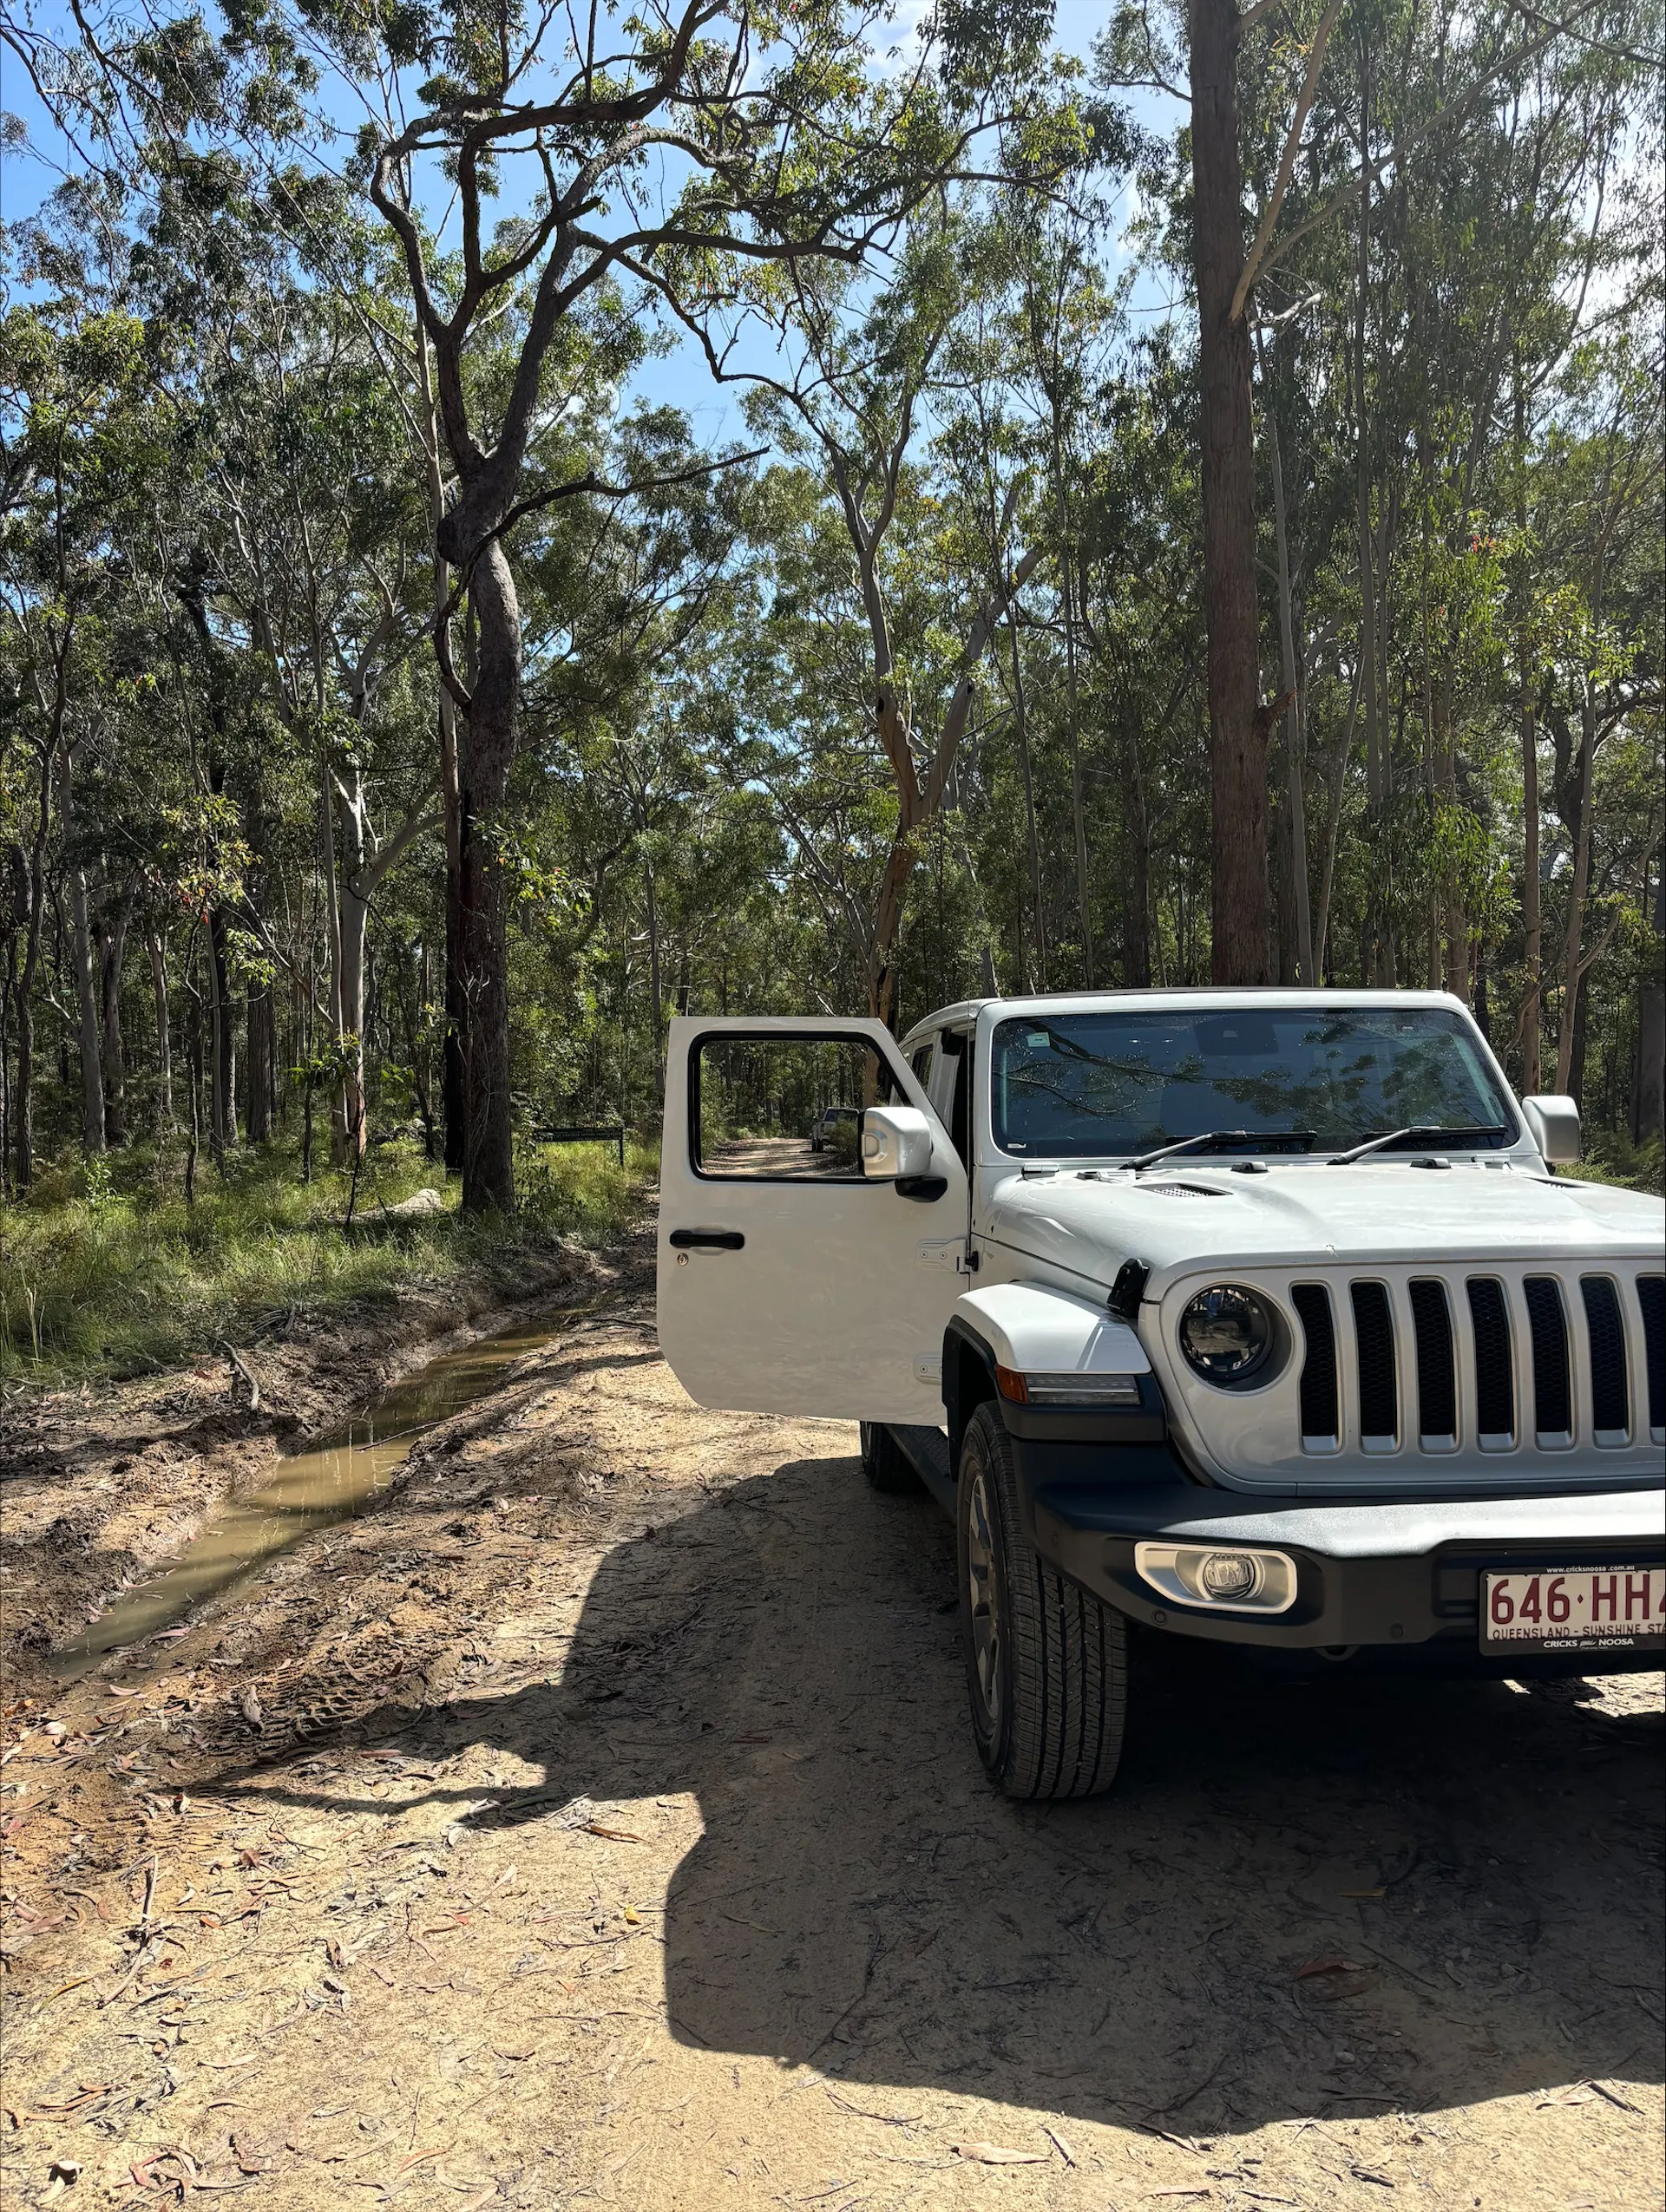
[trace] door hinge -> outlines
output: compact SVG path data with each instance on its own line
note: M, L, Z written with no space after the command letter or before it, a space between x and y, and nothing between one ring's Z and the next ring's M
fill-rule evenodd
M958 1274L970 1274L977 1272L980 1264L979 1256L974 1251L968 1253L964 1239L923 1241L916 1246L917 1262L922 1266L943 1270Z

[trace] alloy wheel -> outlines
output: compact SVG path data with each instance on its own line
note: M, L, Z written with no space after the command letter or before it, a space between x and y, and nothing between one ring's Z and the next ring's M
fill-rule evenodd
M991 1510L987 1470L981 1465L970 1472L967 1506L967 1518L966 1555L974 1668L988 1731L993 1738L999 1730L1002 1707L1000 1605L998 1547Z

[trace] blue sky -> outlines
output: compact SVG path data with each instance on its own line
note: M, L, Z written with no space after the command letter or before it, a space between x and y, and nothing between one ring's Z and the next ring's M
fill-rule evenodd
M69 151L52 127L21 66L9 49L0 47L0 106L21 120L29 135L30 151L11 153L0 161L0 219L14 223L32 213L58 182L59 165L70 161ZM742 434L738 387L714 385L698 347L679 335L674 351L644 366L624 398L679 405L690 414L698 440L705 444ZM1089 62L1092 44L1107 20L1107 0L1057 0L1054 38L1059 49ZM1153 130L1172 130L1177 113L1174 103L1159 95L1138 95L1133 103L1142 122ZM1137 280L1133 305L1142 316L1159 317L1167 310L1163 286L1143 276ZM925 9L925 0L900 0L894 36L905 41ZM1126 259L1120 236L1106 240L1106 257L1113 271ZM56 10L49 5L38 12L37 19L49 25ZM1118 208L1125 222L1131 207L1125 197Z

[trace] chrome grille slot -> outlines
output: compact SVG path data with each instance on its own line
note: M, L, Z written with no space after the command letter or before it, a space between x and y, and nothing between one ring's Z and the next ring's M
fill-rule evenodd
M1645 1345L1650 1426L1652 1439L1658 1442L1666 1428L1666 1277L1650 1274L1638 1277L1636 1287L1643 1323Z
M1397 1371L1393 1319L1387 1290L1381 1282L1353 1282L1350 1291L1357 1345L1361 1438L1362 1449L1368 1452L1393 1450L1399 1435Z
M1408 1286L1413 1318L1419 1390L1419 1443L1423 1450L1448 1451L1456 1450L1458 1438L1457 1398L1453 1331L1445 1285L1437 1279L1413 1279Z
M1624 1443L1629 1438L1630 1421L1625 1335L1617 1294L1613 1281L1606 1277L1584 1276L1580 1287L1585 1312L1591 1365L1593 1439L1597 1445L1611 1448Z
M1570 1444L1572 1440L1572 1405L1568 1329L1559 1285L1555 1277L1538 1275L1524 1278L1523 1291L1527 1310L1532 1354L1536 1439L1541 1449Z
M1303 1447L1310 1450L1335 1451L1340 1443L1339 1396L1335 1324L1328 1292L1322 1284L1306 1283L1292 1286L1291 1296L1306 1338L1306 1352L1300 1381L1300 1416Z
M1492 1278L1469 1278L1466 1286L1473 1345L1478 1441L1482 1450L1504 1450L1514 1444L1516 1426L1511 1333L1503 1285Z

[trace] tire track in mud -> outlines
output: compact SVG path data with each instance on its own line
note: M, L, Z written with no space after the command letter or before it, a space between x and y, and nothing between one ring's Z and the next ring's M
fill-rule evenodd
M948 1526L925 1501L869 1492L846 1425L713 1414L692 1406L657 1359L649 1307L628 1298L565 1329L489 1400L424 1441L384 1508L305 1544L167 1646L127 1698L89 1679L7 1766L43 1810L11 1836L6 2151L12 2202L54 2202L53 2163L78 2165L73 2202L119 2205L229 2185L280 2211L409 2197L440 2206L1009 2206L1357 2205L1388 2196L1491 2212L1580 2201L1623 2212L1655 2202L1659 2094L1658 1679L1516 1692L1505 1686L1280 1690L1238 1680L1205 1653L1138 1666L1125 1777L1112 1798L1057 1809L1008 1805L982 1783L965 1721Z

